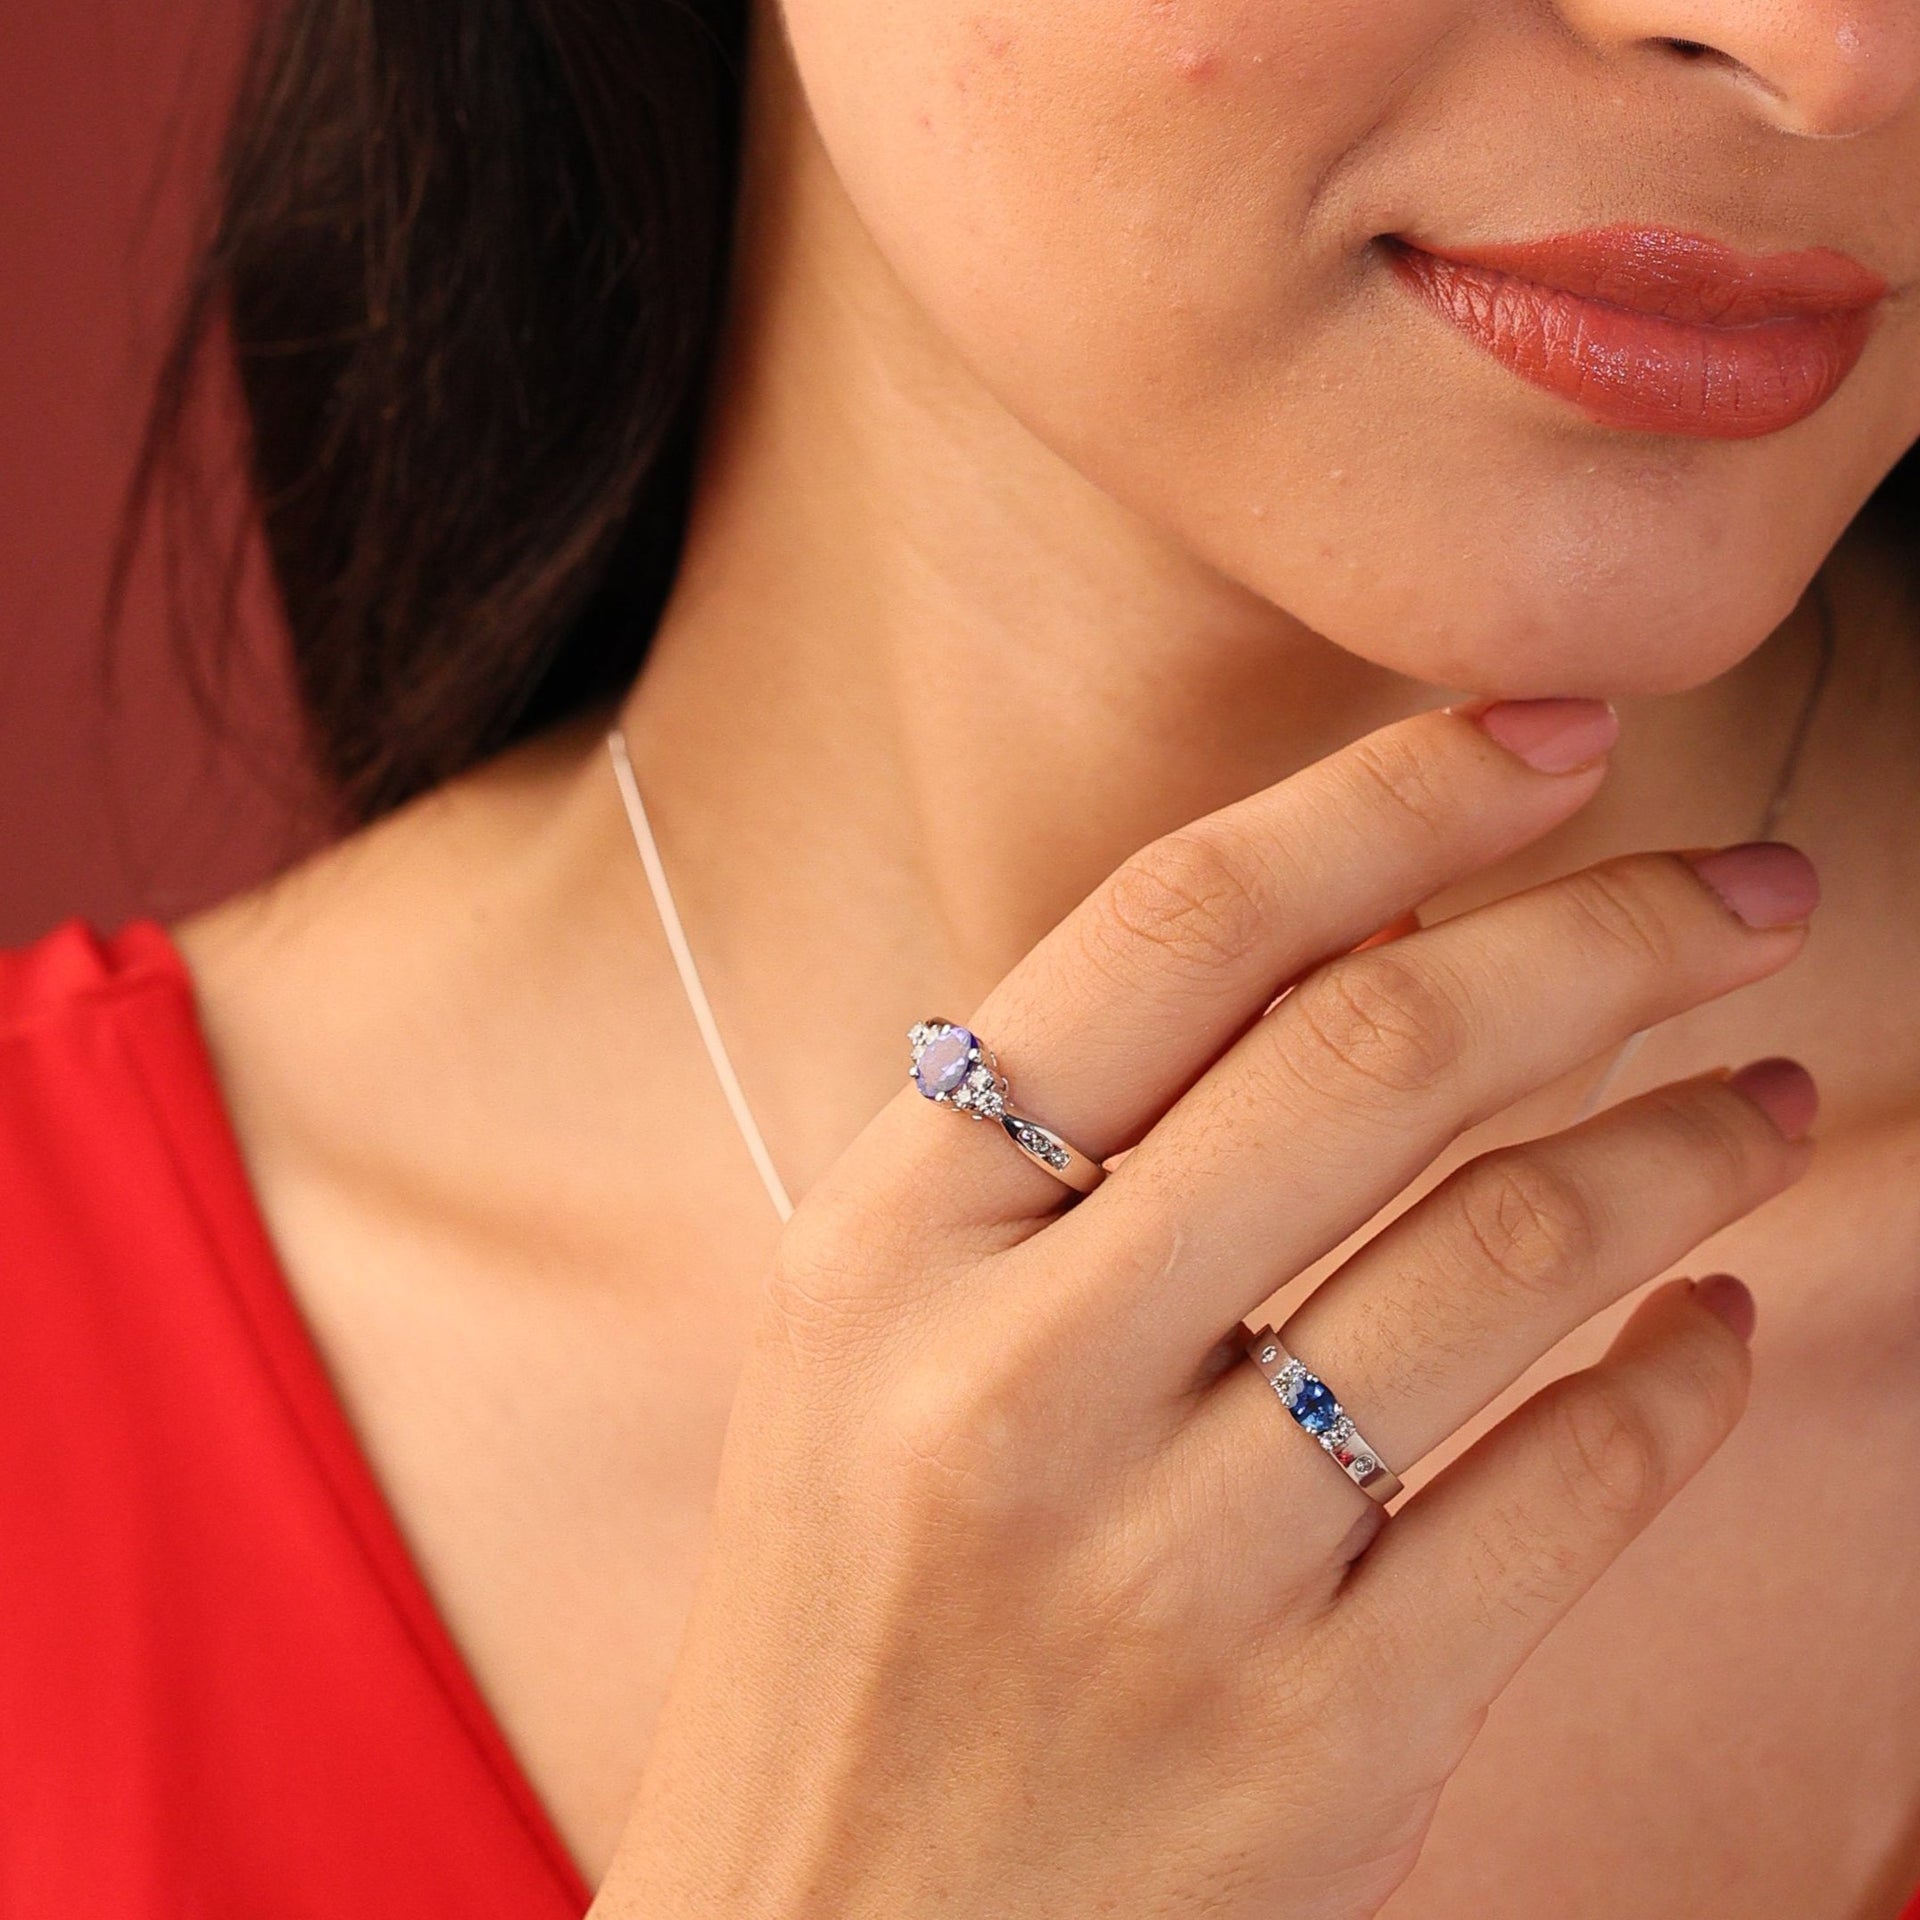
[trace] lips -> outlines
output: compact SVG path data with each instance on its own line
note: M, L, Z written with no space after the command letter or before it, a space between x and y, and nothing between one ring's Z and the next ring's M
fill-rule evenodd
M1846 254L1823 248L1758 256L1743 254L1715 240L1658 227L1616 226L1531 241L1445 250L1394 237L1384 244L1397 276L1430 307L1521 378L1572 403L1603 426L1699 438L1738 439L1774 433L1808 416L1830 398L1860 358L1888 285Z

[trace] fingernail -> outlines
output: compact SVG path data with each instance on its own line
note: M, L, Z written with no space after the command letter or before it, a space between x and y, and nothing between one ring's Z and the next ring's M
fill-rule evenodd
M1799 924L1809 917L1820 899L1820 886L1813 864L1796 848L1777 842L1754 842L1701 853L1688 852L1681 855L1728 908L1751 929L1776 929Z
M1609 752L1618 737L1619 721L1612 707L1603 700L1564 698L1498 701L1479 709L1458 709L1462 717L1472 720L1497 743L1537 771L1562 774L1589 766Z
M1724 1323L1744 1342L1750 1342L1757 1322L1757 1307L1750 1289L1736 1277L1725 1273L1716 1273L1697 1280L1693 1289L1695 1299Z
M1787 1057L1770 1057L1750 1063L1728 1077L1726 1084L1752 1101L1768 1117L1786 1140L1796 1143L1807 1135L1817 1114L1819 1099L1816 1081L1803 1065Z

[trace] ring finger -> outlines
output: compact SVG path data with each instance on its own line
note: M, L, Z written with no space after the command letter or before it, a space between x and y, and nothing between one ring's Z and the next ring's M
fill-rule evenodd
M1793 1062L1770 1059L1728 1077L1707 1076L1662 1087L1558 1134L1471 1160L1367 1243L1311 1295L1280 1332L1284 1348L1330 1388L1361 1434L1392 1468L1404 1470L1470 1420L1561 1338L1797 1179L1814 1151L1804 1137L1817 1099L1810 1076ZM1298 1478L1337 1531L1366 1498L1299 1433L1258 1370L1238 1365L1206 1387L1178 1448L1198 1450L1188 1467L1235 1474L1254 1510L1273 1502L1276 1470ZM1274 1458L1275 1435L1302 1443L1291 1464Z

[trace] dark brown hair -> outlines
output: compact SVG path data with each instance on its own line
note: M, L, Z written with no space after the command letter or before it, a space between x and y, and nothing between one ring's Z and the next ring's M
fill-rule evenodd
M734 188L744 30L742 0L273 0L257 29L224 146L217 205L162 375L134 488L122 567L160 488L179 481L188 417L221 351L229 352L246 413L250 493L280 594L314 760L349 820L365 820L629 681L638 667L677 559L704 373L717 330Z
M627 683L638 669L678 558L700 401L718 324L736 179L745 0L268 0L227 139L216 216L162 380L127 524L135 535L217 342L229 347L248 418L251 491L281 596L313 757L349 820L365 820ZM1920 476L1910 455L1878 496L1900 538L1920 514Z

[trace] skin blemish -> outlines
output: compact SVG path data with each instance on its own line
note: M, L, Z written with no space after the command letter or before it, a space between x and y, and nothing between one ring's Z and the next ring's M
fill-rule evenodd
M977 15L966 19L965 30L971 45L951 69L951 84L955 93L966 94L973 80L986 72L988 63L1006 59L1014 48L1014 30L1003 20Z
M1004 23L976 16L970 23L972 32L990 58L1003 58L1013 46L1013 33Z
M1219 56L1216 50L1200 47L1184 46L1175 50L1173 58L1175 69L1189 82L1200 83L1212 76L1219 68Z

